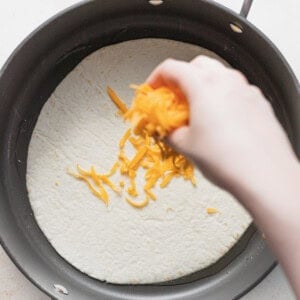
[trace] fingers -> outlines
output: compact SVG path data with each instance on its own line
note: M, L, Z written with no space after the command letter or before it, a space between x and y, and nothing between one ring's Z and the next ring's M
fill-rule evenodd
M189 150L190 141L189 143L190 137L190 129L188 126L184 126L177 129L167 136L167 143L173 148L177 151L184 154L188 154L190 149Z
M195 66L202 70L206 70L205 71L208 77L210 73L210 77L221 78L225 81L223 82L232 83L239 83L248 84L248 81L244 74L243 74L239 71L230 67L225 66L224 64L217 60L209 57L208 56L200 55L193 59L190 63ZM224 76L219 76L219 75L223 75Z
M146 81L149 84L154 88L157 88L164 85L174 88L179 87L185 94L189 94L191 91L191 87L199 85L199 80L205 80L215 78L224 78L220 74L225 75L231 81L235 81L247 83L247 79L241 72L227 67L217 60L204 55L200 55L193 59L190 63L172 59L168 59L155 68Z
M194 95L199 91L199 84L204 83L207 81L213 81L218 78L218 74L226 72L227 68L223 64L216 60L206 56L201 56L195 57L190 63L182 61L171 59L166 60L155 68L146 81L149 84L154 88L157 88L161 86L167 86L174 89L178 88L188 97Z
M162 63L155 68L146 81L149 84L154 88L157 88L161 86L165 85L171 88L179 88L188 98L190 94L191 95L193 90L197 85L199 79L197 75L197 69L193 66L186 62L181 61L172 59L167 59Z
M146 82L152 86L153 88L157 88L165 84L172 85L178 84L182 76L180 76L182 70L184 70L185 71L187 67L187 63L182 61L170 59L167 59L157 66L149 76Z
M224 72L226 69L226 68L221 62L217 60L204 55L200 55L196 57L189 63L201 69L203 69L213 71L223 70Z

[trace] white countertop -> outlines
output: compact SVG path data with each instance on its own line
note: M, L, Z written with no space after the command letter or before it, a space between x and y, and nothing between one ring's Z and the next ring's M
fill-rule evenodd
M264 32L278 47L292 67L299 81L300 79L300 33L299 35L300 23L299 15L300 7L300 0L254 0L248 19ZM78 2L78 0L49 0L45 1L37 0L25 0L27 1L13 0L10 1L0 0L0 68L10 54L19 43L33 30L47 19L63 9ZM9 259L0 246L0 300L49 300L49 298L41 292L26 279L18 270ZM276 267L263 281L246 295L242 300L252 300L256 299L265 300L269 299L276 300L289 300L295 299L280 267ZM238 12L241 6L242 0L219 0L217 1Z

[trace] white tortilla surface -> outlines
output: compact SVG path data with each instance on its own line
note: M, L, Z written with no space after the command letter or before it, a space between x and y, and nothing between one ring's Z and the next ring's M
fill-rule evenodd
M28 156L27 183L30 201L36 219L42 231L59 254L76 268L94 278L114 283L152 283L172 280L202 269L214 263L226 253L239 239L251 222L249 215L232 196L213 185L197 171L197 188L193 187L190 182L176 177L166 189L155 188L157 199L143 209L132 208L125 200L126 192L120 197L109 189L110 201L108 208L91 193L84 182L78 181L66 173L67 167L74 170L77 163L87 169L93 164L100 173L108 171L117 158L119 140L129 126L116 113L116 109L106 94L107 85L111 86L129 106L134 92L128 88L131 83L142 83L155 66L163 60L170 57L189 61L197 55L202 54L217 57L214 53L194 45L162 39L142 39L122 43L100 49L83 60L60 84L43 107L31 139ZM205 211L207 207L217 208L219 213L210 215ZM138 186L142 188L144 179L139 175ZM117 183L121 177L117 173L112 180Z

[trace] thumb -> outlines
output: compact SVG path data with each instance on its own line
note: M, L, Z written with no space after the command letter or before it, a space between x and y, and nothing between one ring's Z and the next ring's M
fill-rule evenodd
M184 126L175 130L167 136L167 143L178 152L182 153L183 154L188 154L190 149L189 143L190 137L190 129L188 126Z

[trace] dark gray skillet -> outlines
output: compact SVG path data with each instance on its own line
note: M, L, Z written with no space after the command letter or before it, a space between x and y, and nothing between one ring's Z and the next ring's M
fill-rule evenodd
M31 281L53 298L78 300L91 299L236 299L246 292L266 274L274 265L274 260L260 236L253 226L249 228L239 243L224 257L211 267L205 270L171 282L153 285L116 285L104 283L93 279L75 269L56 253L38 227L28 201L25 179L28 143L40 110L51 93L63 78L86 56L98 48L126 40L150 37L166 38L192 43L212 50L246 74L249 80L260 87L273 105L280 120L288 133L296 152L300 155L299 89L298 82L287 63L279 52L267 38L245 19L251 2L246 0L240 16L214 2L195 0L164 0L162 4L155 6L144 0L101 0L90 2L84 2L65 11L44 24L33 33L17 48L1 71L0 87L0 223L1 243L14 262ZM235 32L229 24L235 24L242 32ZM61 284L66 290L56 285Z

